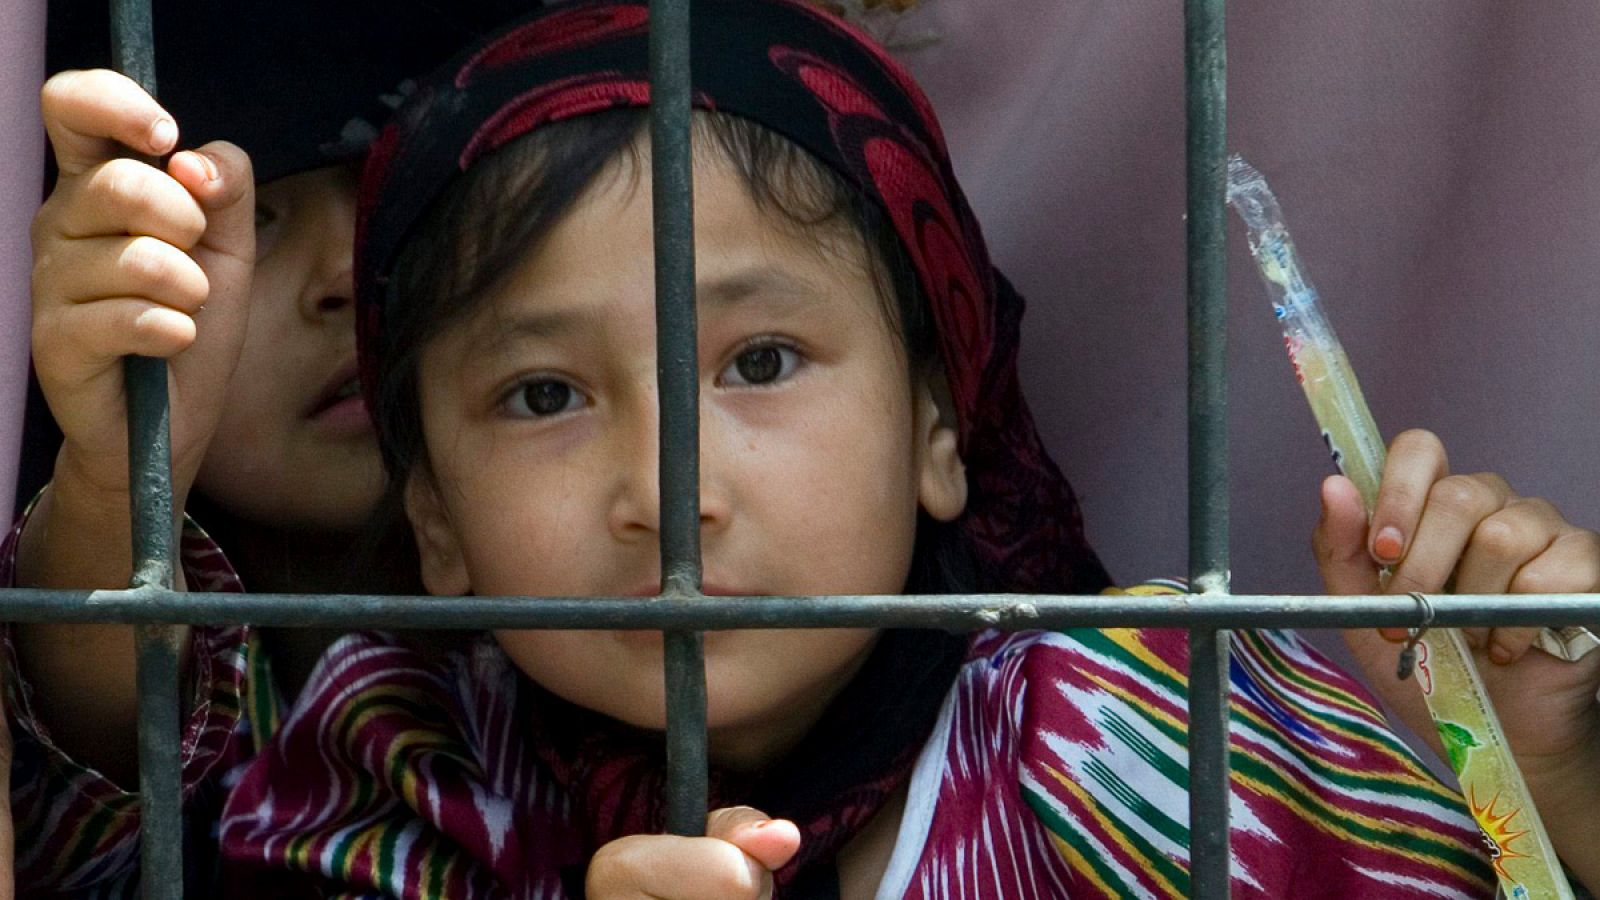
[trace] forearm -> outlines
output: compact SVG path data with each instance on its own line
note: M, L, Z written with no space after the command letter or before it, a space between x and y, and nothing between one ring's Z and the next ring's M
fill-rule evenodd
M132 785L136 771L136 661L132 626L42 624L17 624L13 632L18 665L32 686L32 709L61 751L102 772L119 784ZM127 499L83 484L70 473L70 465L59 465L57 480L41 495L18 538L16 582L19 586L70 589L124 588L129 584L131 570L130 527ZM187 655L187 628L181 645Z

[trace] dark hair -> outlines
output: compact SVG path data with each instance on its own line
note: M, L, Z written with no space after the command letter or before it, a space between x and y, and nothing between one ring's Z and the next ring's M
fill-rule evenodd
M621 157L638 154L648 118L647 108L613 110L546 125L515 140L474 164L428 209L397 259L378 352L378 380L374 413L390 485L379 516L399 524L404 483L427 454L420 421L420 359L428 340L470 312L564 216L604 169ZM913 380L936 376L940 367L936 331L913 265L885 212L840 175L789 140L745 118L704 111L695 113L694 136L697 147L709 142L744 182L758 208L778 214L783 222L811 235L828 228L860 240L889 326L898 335ZM965 592L975 588L975 567L959 529L921 515L907 590L913 592Z

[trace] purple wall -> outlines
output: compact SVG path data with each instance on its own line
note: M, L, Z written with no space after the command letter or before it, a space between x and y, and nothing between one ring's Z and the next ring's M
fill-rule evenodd
M1441 433L1459 471L1495 468L1521 492L1551 497L1580 525L1600 526L1600 371L1593 348L1600 325L1600 5L1591 1L1398 3L1389 0L1235 0L1229 4L1230 142L1269 177L1386 436L1413 425ZM994 256L1031 302L1023 352L1024 375L1048 442L1084 499L1090 536L1115 575L1128 580L1186 571L1182 4L1118 0L925 0L905 33L936 32L939 42L906 54L944 117L958 169L986 228ZM1243 592L1320 590L1309 548L1319 479L1330 470L1313 421L1294 381L1236 221L1230 221L1233 586Z
M20 435L22 406L27 368L29 307L28 276L31 260L27 228L40 198L44 145L42 128L39 124L38 88L43 72L44 3L40 0L9 0L5 6L5 27L0 29L0 122L6 123L0 134L0 190L0 509L11 510Z

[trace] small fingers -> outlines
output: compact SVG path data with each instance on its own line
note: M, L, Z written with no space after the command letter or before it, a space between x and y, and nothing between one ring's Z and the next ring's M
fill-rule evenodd
M1503 480L1491 475L1453 476L1438 479L1427 492L1425 506L1408 546L1389 584L1390 590L1396 592L1420 591L1430 593L1442 590L1455 570L1480 523L1504 507L1511 493Z
M131 237L101 237L60 242L48 257L37 259L34 271L34 296L42 304L51 302L80 304L95 303L106 297L140 297L192 315L206 302L210 287L206 274L192 257L173 245L149 236Z
M1494 628L1490 633L1488 653L1492 662L1501 665L1506 665L1519 661L1531 647L1542 629L1536 627L1506 628Z
M191 191L205 213L206 228L199 244L205 249L253 264L255 256L255 190L253 168L249 157L242 149L230 143L216 140L193 152L176 154L168 170Z
M91 169L82 178L60 184L37 218L34 235L36 251L51 237L70 239L110 235L145 235L159 238L188 251L199 241L207 226L206 215L194 196L179 181L156 168L134 159L118 158ZM174 160L198 155L188 151L175 155Z
M1336 475L1323 480L1320 496L1322 513L1312 536L1313 551L1326 589L1330 594L1374 594L1379 592L1378 568L1367 553L1365 540L1367 531L1366 517L1359 492L1347 477Z
M1537 516L1547 528L1552 518L1561 525L1560 530L1543 549L1518 569L1501 590L1514 594L1577 593L1594 592L1600 585L1600 537L1595 532L1568 526L1553 506L1542 500L1529 500L1525 505L1533 508L1527 515ZM1496 628L1491 631L1479 629L1468 635L1469 644L1477 648L1487 646L1490 660L1503 665L1517 662L1528 652L1539 633L1539 628Z
M593 900L696 900L713 897L729 900L767 900L772 894L772 875L764 866L726 841L708 837L693 838L664 835L636 835L615 840L603 846L592 859L587 872L585 895Z
M1531 594L1562 593L1589 593L1600 589L1600 534L1590 530L1567 526L1538 557L1522 567L1512 579L1508 587L1508 592Z
M144 298L116 297L64 308L49 316L35 319L33 333L36 358L48 358L57 362L48 370L40 366L41 380L47 377L71 380L88 376L109 363L129 354L166 358L173 356L190 346L196 337L196 324L192 316ZM70 354L51 349L70 344Z
M125 75L106 70L74 70L59 73L46 81L41 91L41 108L45 125L61 174L75 178L92 167L121 154L124 146L140 154L163 155L175 147L179 133L175 121L151 96Z
M1536 498L1517 498L1482 519L1473 530L1457 568L1455 591L1466 594L1505 593L1519 570L1551 546L1561 531L1569 527L1556 509L1546 501Z
M1448 461L1442 443L1431 432L1415 429L1402 432L1391 444L1385 464L1378 498L1372 515L1368 549L1374 560L1391 566L1404 557L1419 523L1432 486L1449 473Z
M799 848L801 838L797 826L790 821L770 818L758 810L748 807L730 807L713 811L707 816L707 836L719 838L736 846L770 870L776 870L786 864Z

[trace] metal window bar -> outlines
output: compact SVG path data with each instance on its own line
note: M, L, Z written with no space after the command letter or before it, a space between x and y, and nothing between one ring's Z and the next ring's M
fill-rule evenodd
M462 597L444 605L429 597L180 593L174 590L175 556L165 363L132 357L127 361L134 573L130 588L112 591L0 590L4 621L120 623L138 625L140 788L143 802L142 887L145 898L179 898L183 889L177 625L218 625L247 621L269 627L558 628L661 630L666 634L670 831L701 834L706 810L705 690L701 632L737 628L914 627L953 630L1095 627L1186 628L1190 635L1191 878L1196 898L1226 898L1229 892L1227 716L1229 650L1225 628L1410 626L1420 613L1409 596L1229 595L1225 404L1225 0L1185 0L1187 102L1190 536L1191 595L1118 597L1025 595L793 597L720 597L708 603L700 592L697 377L690 147L689 0L651 0L652 137L661 421L662 594L650 603L631 598ZM1600 595L1458 595L1433 598L1433 624L1442 626L1595 624L1600 618ZM114 64L155 93L150 0L112 0Z

